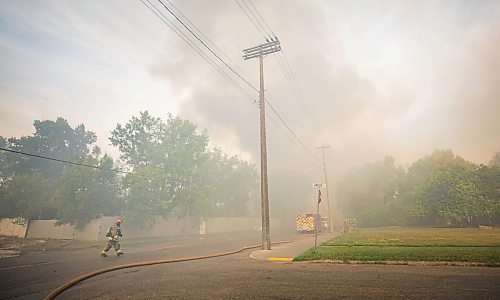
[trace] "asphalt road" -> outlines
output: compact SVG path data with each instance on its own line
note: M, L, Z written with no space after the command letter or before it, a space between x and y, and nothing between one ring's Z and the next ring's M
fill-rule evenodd
M62 294L60 299L241 299L500 299L500 271L494 268L473 267L394 266L380 265L348 265L309 263L281 263L260 261L249 259L248 252L225 257L166 265L152 266L148 268L137 268L105 275L101 278L94 278Z
M403 299L500 299L500 269L484 267L406 266L372 265L344 265L324 263L289 263L254 260L249 258L250 250L233 255L202 260L134 268L111 272L87 280L61 294L57 299L260 299ZM194 256L234 250L261 241L258 233L217 235L203 240L196 239L184 240L127 249L127 254L122 257L99 258L96 250L54 252L0 260L0 298L27 299L40 299L56 287L73 278L90 271L113 265L146 260ZM275 236L272 240L287 239L291 236Z
M55 288L74 278L93 271L111 266L144 261L197 256L212 254L230 251L246 246L259 244L261 237L259 232L245 232L213 235L209 235L202 239L198 237L192 237L172 239L168 241L151 243L146 245L128 245L125 238L121 243L126 254L120 257L116 257L112 248L107 258L100 257L100 249L90 249L75 251L40 251L16 257L0 259L0 299L42 299ZM290 234L276 234L274 241L280 238L289 238L295 236ZM115 272L103 276L115 276Z

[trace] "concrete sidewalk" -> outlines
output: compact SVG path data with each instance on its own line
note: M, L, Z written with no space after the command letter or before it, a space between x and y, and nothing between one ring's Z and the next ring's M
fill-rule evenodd
M293 240L289 243L280 244L276 245L272 245L271 250L257 250L251 253L250 256L253 259L265 261L279 261L283 262L290 261L295 257L314 246L315 234L304 234L298 236L297 239ZM337 231L333 233L322 233L318 234L318 238L317 243L319 245L324 242L340 235Z

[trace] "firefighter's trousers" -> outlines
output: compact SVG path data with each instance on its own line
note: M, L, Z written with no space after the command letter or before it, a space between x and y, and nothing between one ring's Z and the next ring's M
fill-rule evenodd
M120 249L120 245L118 241L116 240L109 240L104 250L104 252L108 252L111 248L112 247L114 247L115 251L117 251L117 253Z

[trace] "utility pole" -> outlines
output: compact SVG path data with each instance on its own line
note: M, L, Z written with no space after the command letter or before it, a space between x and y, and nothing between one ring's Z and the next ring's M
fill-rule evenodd
M323 145L323 146L318 147L315 149L321 149L322 153L323 164L324 178L326 186L327 202L328 215L329 233L333 232L333 213L331 207L329 195L329 187L327 179L326 165L325 160L324 149L329 148L331 146L327 146Z
M259 97L260 119L260 133L261 167L261 203L262 225L262 250L271 250L270 233L269 211L268 194L267 158L266 134L265 119L265 107L264 82L263 59L265 55L280 51L281 51L280 43L276 37L264 44L243 50L243 56L244 60L255 58L259 58L260 72L260 86Z

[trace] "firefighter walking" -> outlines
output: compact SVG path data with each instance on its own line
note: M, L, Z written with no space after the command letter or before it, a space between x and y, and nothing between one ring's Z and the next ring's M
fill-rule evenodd
M122 232L120 226L122 222L119 218L116 222L116 224L110 227L109 228L106 234L106 237L108 237L108 242L105 248L101 253L102 258L103 257L107 257L107 253L111 248L112 246L115 250L118 257L124 254L124 253L120 248L119 237L122 237Z

